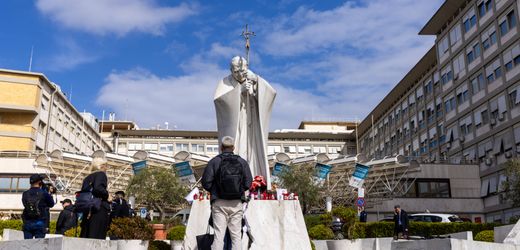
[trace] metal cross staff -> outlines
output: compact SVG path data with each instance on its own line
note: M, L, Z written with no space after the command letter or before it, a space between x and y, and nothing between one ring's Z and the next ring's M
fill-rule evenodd
M250 63L249 53L250 49L250 40L251 36L256 36L255 32L250 31L248 28L248 24L246 24L245 29L242 33L241 36L244 37L246 44L245 42L246 54L246 58L249 65Z

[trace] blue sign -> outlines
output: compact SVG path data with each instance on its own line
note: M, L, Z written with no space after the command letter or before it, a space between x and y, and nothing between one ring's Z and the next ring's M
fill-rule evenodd
M365 179L367 177L369 170L370 167L357 163L356 162L356 166L353 176L360 179Z
M137 162L131 164L134 174L134 175L139 173L141 171L147 167L147 163L146 160L141 161Z
M177 175L182 182L195 183L196 183L196 180L191 166L189 161L183 161L185 162L181 162L173 164L172 166L177 174Z
M175 168L175 170L177 173L179 177L183 177L193 175L193 171L190 165L189 161L186 161L182 162L174 164Z
M332 167L331 165L327 165L319 163L316 163L316 177L318 177L320 179L325 180L330 171L331 171Z
M358 197L356 201L356 205L359 207L364 207L366 203L365 204L365 199L362 197Z
M273 168L272 175L275 176L279 176L283 171L287 171L289 168L289 166L281 163L275 163L275 164Z
M147 213L147 209L145 208L141 208L140 211L140 217L144 219L146 218Z

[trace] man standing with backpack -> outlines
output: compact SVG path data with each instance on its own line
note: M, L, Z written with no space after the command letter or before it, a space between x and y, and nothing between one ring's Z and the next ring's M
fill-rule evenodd
M24 208L22 216L24 239L40 238L44 238L46 229L45 214L45 210L54 206L54 202L49 193L42 189L43 180L44 178L38 174L30 175L30 182L31 186L29 190L25 191L22 195L22 201Z
M212 215L215 233L212 248L214 250L222 250L224 245L224 239L227 228L231 237L233 250L237 250L242 249L241 244L241 235L243 212L243 206L242 201L245 197L244 192L249 189L252 182L252 178L251 171L247 162L239 156L234 154L234 139L229 136L223 136L221 146L221 154L210 160L204 172L202 179L202 186L211 193Z

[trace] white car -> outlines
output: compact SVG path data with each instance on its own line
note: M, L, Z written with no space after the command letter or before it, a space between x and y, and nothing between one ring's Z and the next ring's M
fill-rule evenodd
M441 222L445 223L456 222L463 222L457 215L449 214L441 214L425 213L421 213L419 214L415 214L409 215L409 220L411 221L426 222Z

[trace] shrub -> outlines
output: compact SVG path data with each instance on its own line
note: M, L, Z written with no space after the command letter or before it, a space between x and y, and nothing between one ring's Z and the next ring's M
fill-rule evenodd
M79 237L81 233L81 227L77 226L79 227L73 228L72 228L64 232L64 236L69 237Z
M321 222L320 215L306 215L305 214L304 219L307 229L309 229L317 225L322 224Z
M334 238L334 234L331 228L328 227L324 225L317 225L313 227L308 231L308 233L310 238L316 240L327 240L332 239Z
M311 250L316 250L316 248L314 243L311 239L310 243L311 245Z
M350 229L349 236L350 239L367 238L367 234L366 236L367 230L367 223L356 222Z
M112 237L120 239L132 239L149 240L153 240L154 231L153 231L152 227L148 224L146 220L142 219L139 217L131 217L127 218L116 218L112 220L108 234Z
M16 219L18 220L0 220L0 235L3 235L3 230L6 229L22 230L23 223L22 220ZM49 228L50 232L54 233L55 231L56 225L56 221L50 221Z
M517 222L520 218L520 216L516 215L514 216L512 216L509 220L509 224L516 224Z
M148 250L170 250L171 248L170 244L167 243L163 241L157 240L153 240L155 241L151 241L149 244Z
M3 230L6 229L22 230L22 226L23 224L22 220L0 220L0 235L3 235Z
M492 230L484 230L480 232L474 237L474 240L479 241L490 242L494 242L494 231Z
M341 207L337 207L332 210L332 215L341 219L341 220L344 224L342 229L344 233L344 235L346 235L350 238L352 238L352 234L351 227L355 224L357 217L357 212L358 211L353 208L349 207L345 207L339 206Z
M186 227L182 225L172 227L168 232L167 237L168 240L175 240L182 241L184 238L186 231Z
M391 237L393 236L394 224L393 222L372 222L370 223L366 223L366 229L367 231L365 235L369 238L386 237Z

